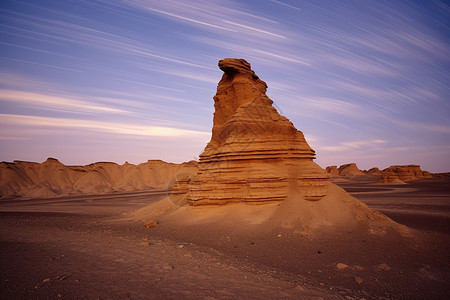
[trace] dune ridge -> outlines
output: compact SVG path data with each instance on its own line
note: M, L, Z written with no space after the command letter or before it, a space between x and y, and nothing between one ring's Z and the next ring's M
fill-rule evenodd
M45 162L41 163L21 161L5 162L0 162L0 198L7 198L21 197L26 198L52 198L62 196L84 194L97 194L119 192L127 192L158 189L167 189L171 179L180 174L190 174L197 171L197 162L192 161L179 164L169 163L159 160L152 160L136 165L128 163L121 165L111 162L98 162L83 166L67 166L53 158L48 158Z

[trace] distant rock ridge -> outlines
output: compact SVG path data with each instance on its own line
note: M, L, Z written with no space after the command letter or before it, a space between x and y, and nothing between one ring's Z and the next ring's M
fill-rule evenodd
M372 168L367 171L363 171L358 169L355 163L350 163L342 165L338 168L335 166L328 166L326 169L327 173L332 177L346 177L367 176L365 175L374 176L380 176L380 183L387 184L404 184L409 181L424 178L428 178L442 176L446 175L432 174L429 172L421 170L420 165L394 165L382 170L376 167Z
M50 198L69 195L90 194L139 191L157 189L167 189L170 180L178 174L191 174L197 172L197 162L193 161L181 164L166 163L160 160L153 160L137 165L126 163L121 165L111 162L98 162L83 166L66 166L54 158L49 158L41 164L33 162L17 161L11 162L0 162L0 198L18 197L35 198Z

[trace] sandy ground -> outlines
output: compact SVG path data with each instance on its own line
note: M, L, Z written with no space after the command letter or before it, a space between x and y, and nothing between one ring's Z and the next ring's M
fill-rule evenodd
M333 179L334 182L343 188L348 192L371 207L383 213L399 223L404 224L410 227L432 232L437 232L450 234L450 178L429 178L413 181L408 184L396 185L384 185L378 184L379 177L375 176L364 176L347 179L348 178L342 178Z
M239 235L225 227L177 226L162 224L147 230L140 221L117 221L117 215L142 206L167 196L164 191L93 196L81 196L56 199L0 201L0 250L1 258L0 287L2 299L247 299L425 299L448 299L450 294L448 278L450 274L449 260L450 236L448 228L450 200L449 179L444 178L424 180L401 186L378 186L374 178L357 178L352 180L340 179L336 182L370 206L382 211L394 219L413 228L409 238L390 231L384 235L370 235L356 229L344 232L328 229L314 235L299 235L281 228L273 228L263 233L241 228Z

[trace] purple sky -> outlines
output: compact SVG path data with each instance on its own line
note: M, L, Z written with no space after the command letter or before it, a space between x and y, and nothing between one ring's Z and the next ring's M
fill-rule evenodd
M218 60L226 57L245 58L256 72L269 85L268 94L281 114L287 117L302 131L317 154L317 163L322 166L356 162L362 170L375 166L383 168L393 164L420 164L423 169L435 172L450 171L450 5L443 1L328 1L258 0L153 1L135 0L17 1L2 0L0 6L0 161L26 160L41 162L51 155L66 164L86 164L97 161L140 163L152 159L180 162L197 158L210 138L213 110L213 96L222 73L217 67Z

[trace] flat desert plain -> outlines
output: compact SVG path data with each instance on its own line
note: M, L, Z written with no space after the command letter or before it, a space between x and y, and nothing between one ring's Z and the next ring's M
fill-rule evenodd
M1 259L0 287L2 299L448 299L450 295L450 268L449 264L450 242L450 178L434 178L418 180L405 185L379 185L377 177L364 176L352 178L336 178L332 180L369 206L382 212L394 220L409 227L409 233L405 235L394 232L371 234L358 229L343 231L328 228L311 233L300 233L280 228L269 228L259 231L236 228L228 231L226 227L214 226L183 226L185 220L180 220L178 225L161 223L152 228L145 228L143 222L123 218L123 214L166 197L167 191L151 191L147 192L68 197L48 199L20 199L0 201L0 250Z

